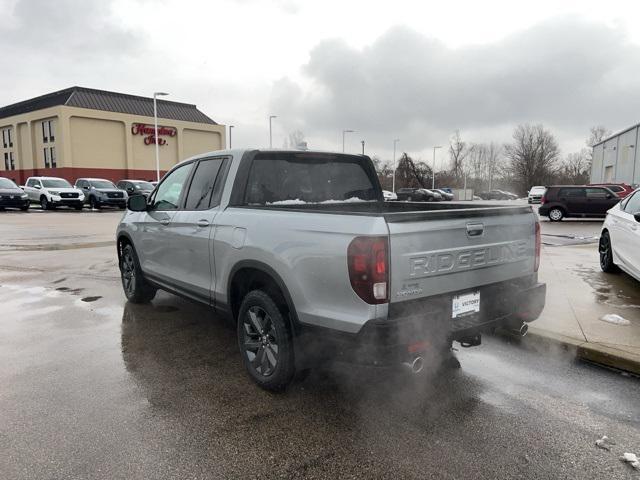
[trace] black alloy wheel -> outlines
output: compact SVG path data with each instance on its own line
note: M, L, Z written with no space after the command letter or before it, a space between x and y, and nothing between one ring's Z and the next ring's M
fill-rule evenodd
M49 210L50 208L50 204L47 199L46 196L42 195L40 199L40 205L42 210Z
M259 290L254 290L246 295L240 308L237 325L238 342L245 368L254 381L262 388L272 391L280 391L285 389L293 380L295 373L292 336L285 319L280 310L269 294Z
M132 245L128 244L122 249L120 261L121 278L124 292L127 299L133 303L148 303L155 297L156 289L147 283L144 278L141 271L136 253Z
M89 201L91 209L99 210L101 208L100 205L97 200L94 196L91 196Z
M614 263L613 258L612 247L610 237L608 232L604 231L601 236L599 243L599 254L601 270L607 273L616 273L620 271L619 267Z

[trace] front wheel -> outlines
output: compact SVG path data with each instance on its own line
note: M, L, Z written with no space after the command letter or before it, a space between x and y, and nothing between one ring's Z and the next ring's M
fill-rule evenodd
M156 289L149 284L144 278L140 266L135 250L131 244L126 244L122 250L120 261L121 278L124 292L127 299L133 303L149 303L155 297Z
M292 335L285 319L280 310L269 294L261 290L253 290L245 296L239 311L237 325L237 333L239 346L245 368L254 381L263 389L273 391L282 391L291 383L295 375Z
M558 208L554 208L549 211L549 212L548 216L550 220L555 222L560 221L564 218L564 213L562 209Z
M620 270L618 266L614 264L613 258L612 247L610 238L609 233L606 231L602 233L599 244L599 252L601 271L608 273L618 273Z
M46 197L46 196L43 195L40 199L40 205L42 210L48 210L52 207L51 206Z
M22 211L26 211L28 210L30 206L30 202L27 201L25 204L26 205L21 206L20 209Z
M96 198L92 196L91 196L89 201L90 207L91 209L95 210L99 210L101 207Z

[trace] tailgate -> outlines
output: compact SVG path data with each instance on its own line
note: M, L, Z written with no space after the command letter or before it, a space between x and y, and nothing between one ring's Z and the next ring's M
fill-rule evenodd
M480 208L432 213L417 212L413 215L406 213L396 218L391 214L387 219L390 236L390 302L398 302L422 298L445 293L469 290L480 286L525 276L534 272L535 243L535 224L537 220L529 207L508 207Z

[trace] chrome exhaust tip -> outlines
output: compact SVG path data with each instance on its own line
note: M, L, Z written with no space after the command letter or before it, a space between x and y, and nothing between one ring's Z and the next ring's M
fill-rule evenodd
M403 362L403 366L404 366L412 372L410 373L416 374L420 373L423 369L424 367L424 361L422 357L421 356L417 356L410 362Z
M526 335L528 331L528 325L525 323L523 323L520 328L519 330L519 334L523 337L526 336Z

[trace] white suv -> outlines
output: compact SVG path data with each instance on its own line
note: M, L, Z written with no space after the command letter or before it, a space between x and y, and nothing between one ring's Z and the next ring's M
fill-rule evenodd
M82 210L85 198L82 191L74 187L65 179L54 177L30 177L23 188L32 202L39 202L43 210L49 210L61 205L72 207L78 210Z

